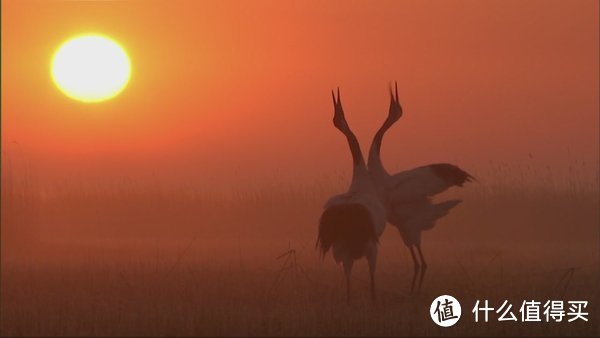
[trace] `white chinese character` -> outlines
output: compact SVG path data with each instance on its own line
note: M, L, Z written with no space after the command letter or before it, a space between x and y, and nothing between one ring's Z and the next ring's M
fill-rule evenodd
M478 322L479 316L479 311L483 311L484 313L484 321L488 323L488 316L489 312L494 310L494 308L487 307L489 306L488 300L485 300L485 304L483 308L479 308L479 300L477 300L475 305L472 311L475 315L475 322Z
M540 308L541 302L532 300L530 301L524 301L520 309L522 320L524 322L541 322L540 313Z
M508 303L506 299L501 306L495 312L500 313L504 308L507 304L508 305L506 309L500 316L497 321L517 321L517 319L515 315L509 310L512 308L512 304L508 304ZM507 314L510 314L510 318L506 318Z
M558 301L552 301L548 300L544 305L544 310L543 314L545 315L546 321L547 322L551 321L550 320L550 316L556 322L561 322L564 316L565 316L564 305L562 300Z
M578 319L581 319L585 321L588 321L587 315L588 317L589 313L587 312L583 312L583 309L587 307L588 301L569 301L568 303L570 304L569 311L567 314L568 316L572 316L572 318L568 319L568 323L574 321Z

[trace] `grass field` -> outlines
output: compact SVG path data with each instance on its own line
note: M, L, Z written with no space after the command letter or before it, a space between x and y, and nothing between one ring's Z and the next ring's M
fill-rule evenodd
M598 336L600 301L598 180L596 171L592 176L566 180L549 176L538 185L525 183L529 170L506 167L488 175L479 172L479 183L447 194L444 198L459 196L466 201L424 236L424 250L429 266L421 294L408 293L413 266L396 230L388 227L381 240L377 274L378 304L370 304L366 261L358 262L353 273L353 303L346 305L343 273L328 255L322 262L313 246L322 203L330 194L343 190L345 178L298 187L277 185L249 191L234 190L218 195L197 190L168 191L132 185L103 191L66 185L50 193L37 191L34 184L3 177L1 302L0 323L2 336L338 336L421 336L425 335L494 336ZM588 300L589 322L537 323L498 323L494 318L488 323L475 323L471 310L478 299L497 307L506 299L513 303L513 312L520 318L519 308L523 300ZM448 293L462 302L463 318L452 328L440 328L430 320L429 307L434 297ZM276 257L294 248L296 261ZM513 170L510 176L501 170Z

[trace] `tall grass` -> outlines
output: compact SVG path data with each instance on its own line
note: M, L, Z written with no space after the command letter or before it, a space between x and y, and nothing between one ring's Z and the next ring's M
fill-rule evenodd
M358 263L353 276L355 304L345 306L342 274L328 256L323 262L313 249L317 222L324 201L333 194L346 190L349 173L335 173L303 185L285 177L244 187L228 186L216 191L194 186L166 187L157 182L120 181L113 185L67 181L41 189L26 165L2 159L2 292L0 318L0 333L7 336L32 335L108 336L291 335L311 336L326 335L366 336L429 335L560 335L595 335L599 316L590 323L477 325L471 321L469 305L462 309L467 319L452 329L440 329L431 322L428 311L432 299L445 292L472 306L475 299L510 300L516 305L524 299L561 297L565 300L590 300L590 314L598 313L598 266L599 188L598 169L577 161L565 171L532 162L528 164L494 163L470 170L479 181L446 193L442 198L458 197L465 200L432 230L425 233L423 246L430 266L422 294L414 296L407 294L412 268L410 258L395 229L388 229L382 238L377 274L380 303L376 306L369 304L366 265ZM272 288L281 272L281 261L275 258L290 247L296 250L303 272L287 274ZM9 243L35 243L35 248L21 253L26 258L6 259L17 252L4 244ZM575 272L567 284L561 277L571 269Z
M10 156L4 151L2 151L1 166L1 194L0 198L1 216L1 232L2 244L4 251L9 250L17 250L19 246L26 246L32 241L36 239L38 233L41 213L39 196L36 190L36 183L31 171L30 163L21 157Z

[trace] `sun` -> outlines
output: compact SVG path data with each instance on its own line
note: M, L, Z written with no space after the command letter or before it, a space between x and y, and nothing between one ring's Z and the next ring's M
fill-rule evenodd
M88 103L94 103L103 101L113 98L123 91L129 81L131 74L131 66L129 57L123 48L115 41L107 36L95 34L86 34L69 39L59 47L52 58L51 67L52 78L57 87L67 96L73 99Z

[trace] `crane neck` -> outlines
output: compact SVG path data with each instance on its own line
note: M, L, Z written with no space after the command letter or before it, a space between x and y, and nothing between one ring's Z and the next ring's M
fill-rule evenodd
M343 131L347 139L350 150L352 155L353 165L353 169L350 190L357 190L364 186L369 181L369 177L367 169L364 158L362 154L358 140L352 131L349 130Z
M386 120L376 133L373 139L369 152L368 163L369 171L373 177L384 177L389 175L383 166L380 154L381 150L382 141L384 136L388 129L392 126L395 121L389 119Z

